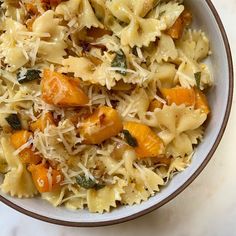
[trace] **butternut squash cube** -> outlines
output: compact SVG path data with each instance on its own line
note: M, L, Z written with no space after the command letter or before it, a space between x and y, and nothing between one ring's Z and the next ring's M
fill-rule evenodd
M190 11L186 10L185 9L177 19L173 25L165 32L174 39L180 39L183 33L185 27L189 25L192 21L192 15Z
M95 112L86 119L83 121L82 125L79 129L79 131L81 135L84 139L84 143L89 144L99 144L108 139L112 137L117 135L122 129L123 128L122 121L120 116L116 110L110 107L105 106L101 106L103 107L98 108Z
M43 164L40 164L36 165L30 165L28 169L30 171L32 175L33 181L37 189L40 193L46 192L50 192L54 190L59 187L60 187L60 184L63 179L63 177L60 171L50 168L46 168Z
M19 155L21 162L27 164L37 164L41 162L42 158L40 154L36 154L33 150L29 148L26 148L20 152Z
M196 88L195 90L196 100L195 105L195 109L200 109L205 113L208 115L210 112L210 107L209 107L207 99L205 95L202 91Z
M11 141L11 143L16 150L26 143L33 134L30 132L26 130L21 130L12 134L10 139ZM42 157L38 154L37 154L29 148L24 148L19 154L20 159L22 163L31 164L38 164L42 159Z
M151 128L143 124L138 123L134 122L125 122L124 125L124 130L128 130L132 137L136 139L137 143L137 146L135 147L134 148L138 158L142 159L150 157L157 157L160 155L164 154L165 148L163 141L151 130Z
M26 143L33 134L31 134L33 133L26 130L20 130L12 134L10 140L11 138L11 142L14 148L17 149Z
M161 89L161 93L168 103L168 105L170 105L174 103L177 105L185 104L187 106L194 106L195 104L195 94L194 89L190 89L181 87L176 87L174 88L165 88Z
M30 124L30 130L34 132L37 130L41 130L39 131L43 132L47 125L47 124L51 125L55 125L55 122L53 116L51 112L46 112L48 113L43 114L39 119L34 122Z
M87 95L83 92L79 85L79 81L74 78L71 78L60 73L49 71L51 70L45 70L43 76L41 83L42 95L42 99L47 103L52 105L65 107L82 106L86 105L89 101L89 99Z

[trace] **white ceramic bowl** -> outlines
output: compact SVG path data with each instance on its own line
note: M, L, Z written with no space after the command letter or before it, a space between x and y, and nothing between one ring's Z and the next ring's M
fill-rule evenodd
M147 201L139 205L118 207L117 209L113 209L110 213L100 214L89 213L87 210L73 211L69 211L62 207L54 208L45 201L38 198L28 199L22 199L12 198L3 194L0 195L0 200L9 206L19 211L32 217L52 223L70 226L97 226L106 225L124 222L140 216L160 207L172 199L191 183L202 170L210 159L217 147L221 139L227 123L229 116L233 94L233 71L232 62L229 44L221 21L215 9L210 0L189 0L185 2L193 12L194 16L195 27L203 29L209 37L213 54L209 59L209 63L212 69L215 80L215 86L210 90L209 99L212 110L212 115L206 131L204 141L199 145L195 154L191 165L183 172L175 176L166 187L161 190L161 192L152 197Z

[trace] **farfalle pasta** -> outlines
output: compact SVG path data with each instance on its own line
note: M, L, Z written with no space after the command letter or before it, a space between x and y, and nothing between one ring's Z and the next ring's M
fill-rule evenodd
M138 1L130 0L23 0L19 1L5 1L1 4L0 29L0 170L1 179L0 191L13 197L24 198L40 197L56 207L65 207L71 210L87 209L91 212L104 213L124 205L140 204L156 194L179 172L184 171L189 165L199 142L204 141L204 127L211 111L207 100L206 91L213 85L213 78L205 60L211 53L209 40L203 31L191 28L192 14L182 1L142 0Z

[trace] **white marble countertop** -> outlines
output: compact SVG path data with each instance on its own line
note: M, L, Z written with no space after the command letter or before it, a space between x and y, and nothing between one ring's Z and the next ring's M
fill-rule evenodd
M216 152L208 165L197 179L182 193L176 198L161 208L143 217L129 222L114 226L95 228L73 228L58 226L42 222L23 215L8 207L0 203L0 236L40 236L44 235L51 236L57 236L92 235L96 236L101 235L137 235L154 235L191 236L200 236L204 235L209 236L231 236L236 235L236 167L236 127L235 123L236 119L236 100L234 99L231 115L225 134ZM236 61L236 31L235 24L236 0L213 0L214 3L222 19L229 37L235 61ZM192 200L194 198L194 205Z

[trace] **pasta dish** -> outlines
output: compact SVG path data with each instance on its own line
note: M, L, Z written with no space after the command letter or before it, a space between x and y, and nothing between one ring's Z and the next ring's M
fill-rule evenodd
M203 139L205 122L211 113L205 94L214 82L209 68L204 61L211 53L208 38L202 30L191 28L194 17L183 1L138 0L3 0L0 7L0 175L3 179L0 183L0 191L13 197L24 198L40 197L55 206L63 206L73 210L86 208L91 212L105 213L121 205L130 205L139 204L153 196L167 184L175 174L184 170L189 166L197 144Z

